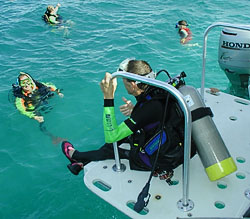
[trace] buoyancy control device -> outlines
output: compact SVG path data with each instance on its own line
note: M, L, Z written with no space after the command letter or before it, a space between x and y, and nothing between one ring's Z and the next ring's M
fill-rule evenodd
M185 81L184 83L182 78L187 77L183 71L181 74L173 79L171 78L169 83L176 87L182 94L191 112L192 118L192 137L196 145L198 154L201 160L207 174L210 180L214 181L226 176L237 170L236 165L227 148L212 118L213 115L211 109L206 106L199 93L194 87L185 85Z

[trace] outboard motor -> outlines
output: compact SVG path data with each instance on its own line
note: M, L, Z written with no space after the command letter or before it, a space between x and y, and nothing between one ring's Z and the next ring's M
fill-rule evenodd
M210 180L214 181L226 176L237 170L236 165L229 152L214 122L211 117L213 116L212 112L210 108L206 107L198 91L194 87L183 85L178 90L182 93L191 112L192 116L192 137L196 144L198 154L201 160L207 174Z
M218 56L218 61L221 68L225 73L232 85L233 90L235 90L235 94L239 96L246 96L250 97L250 67L250 31L231 28L226 28L221 31ZM237 91L242 92L243 90L244 94L237 94Z

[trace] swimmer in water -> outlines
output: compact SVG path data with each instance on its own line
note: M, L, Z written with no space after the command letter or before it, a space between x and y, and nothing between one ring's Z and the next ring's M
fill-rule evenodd
M189 26L187 22L184 20L179 21L176 25L176 28L180 29L178 30L178 34L179 34L181 38L180 41L181 44L185 44L189 42L191 39L192 41L192 34L191 30L186 26Z
M43 16L43 20L44 18L45 22L52 24L58 24L62 23L62 20L59 14L57 14L58 10L61 5L59 2L55 7L51 5L48 6L46 11L44 15Z
M13 93L15 97L15 104L17 108L21 113L22 114L30 118L34 119L40 123L44 122L44 118L38 110L40 106L42 106L45 101L56 93L61 97L63 97L64 96L59 89L58 89L53 85L52 84L48 85L45 84L34 80L28 73L20 72L20 73L17 79L17 83L19 84L13 84Z
M44 118L42 115L42 111L45 111L46 107L48 107L48 102L46 101L56 93L61 97L65 97L61 92L61 90L56 88L55 85L47 83L42 83L35 80L27 73L21 72L20 73L17 79L17 83L12 85L13 89L12 89L15 100L15 104L16 108L20 111L20 113L26 116L39 122L40 129L43 133L51 138L53 144L57 144L61 142L66 139L54 135L47 130L44 124Z

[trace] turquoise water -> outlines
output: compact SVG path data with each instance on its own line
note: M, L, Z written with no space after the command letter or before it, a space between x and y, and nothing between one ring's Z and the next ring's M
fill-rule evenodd
M114 72L121 61L128 57L147 60L155 70L166 69L173 75L177 74L184 70L188 76L185 82L196 87L200 86L202 66L202 50L201 46L187 47L180 45L175 26L178 20L185 19L190 23L193 34L192 42L202 46L204 30L212 23L219 21L246 24L249 14L249 0L224 1L220 0L161 1L157 0L109 1L96 0L88 1L63 1L60 13L66 20L71 20L64 29L60 29L45 25L41 18L48 4L57 5L56 1L49 2L45 1L6 0L1 2L0 15L0 64L1 78L0 95L0 115L1 127L0 138L2 143L0 149L0 218L90 218L94 219L103 218L112 218L123 219L127 217L88 190L82 181L84 175L74 176L66 168L67 160L63 155L59 144L54 145L49 137L42 133L37 122L22 116L8 100L8 95L12 83L15 83L19 71L26 71L39 81L52 82L59 88L63 88L64 98L55 97L49 101L54 110L45 115L45 123L48 130L54 135L66 138L70 141L80 150L98 149L104 141L102 126L102 95L98 85L106 71ZM223 72L219 69L217 61L217 51L220 29L218 28L211 32L208 38L207 68L206 87L216 87L222 90L226 90L229 82ZM122 95L129 98L120 82L115 100L116 106L122 103L121 99ZM117 111L117 120L121 121L125 118Z

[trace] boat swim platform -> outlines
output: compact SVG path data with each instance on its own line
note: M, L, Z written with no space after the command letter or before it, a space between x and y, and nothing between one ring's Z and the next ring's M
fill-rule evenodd
M183 199L182 172L182 165L175 169L173 179L174 185L168 185L164 180L160 180L157 176L152 178L149 191L151 197L148 204L142 212L138 213L133 210L133 206L136 201L139 194L149 178L150 172L136 171L130 170L128 160L120 160L126 167L125 172L115 172L113 168L115 161L111 160L92 162L84 167L84 182L87 188L125 214L132 218L155 218L159 219L190 218L236 218L243 218L245 212L249 210L250 206L250 101L221 92L211 94L209 89L205 89L205 104L212 109L214 115L213 119L229 151L237 166L237 171L223 178L216 181L210 181L197 153L190 161L189 182L189 193L188 197L194 204L193 208L189 211L184 211L177 207L177 202Z

